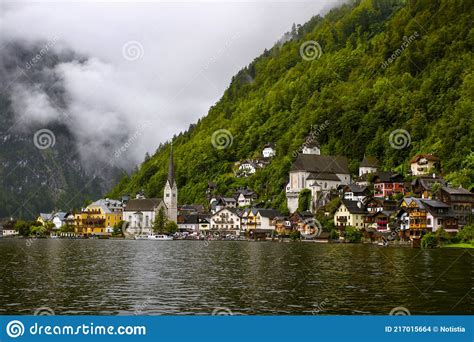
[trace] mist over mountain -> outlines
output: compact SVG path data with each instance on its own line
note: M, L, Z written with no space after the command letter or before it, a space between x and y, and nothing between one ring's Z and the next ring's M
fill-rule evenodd
M41 211L50 211L54 209L70 210L81 206L86 199L94 199L100 196L110 188L120 175L120 169L101 153L105 148L81 143L80 129L84 129L86 125L79 125L69 113L68 100L64 85L64 80L56 71L59 66L68 63L83 64L86 60L68 50L58 54L51 51L41 53L50 49L48 41L31 44L18 41L5 44L0 52L0 75L1 83L0 98L0 217L14 217L33 218Z

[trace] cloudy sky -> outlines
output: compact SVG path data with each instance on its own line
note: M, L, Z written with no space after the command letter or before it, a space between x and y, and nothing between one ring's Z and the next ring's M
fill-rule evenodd
M55 54L68 48L84 58L60 63L48 72L59 78L64 89L68 122L79 143L92 145L98 151L110 153L119 146L109 143L119 136L135 137L133 146L122 156L122 166L130 167L142 160L146 151L153 153L158 145L206 114L209 107L219 99L235 73L276 42L295 23L303 23L315 15L330 8L336 1L272 2L268 1L250 2L142 2L133 4L121 2L55 2L37 1L3 2L0 9L0 46L16 41L26 44L40 43L44 51L39 54ZM60 115L51 100L43 91L45 84L13 84L10 88L16 115L27 122L46 124ZM25 73L29 72L28 67L20 66ZM36 68L34 60L30 68Z

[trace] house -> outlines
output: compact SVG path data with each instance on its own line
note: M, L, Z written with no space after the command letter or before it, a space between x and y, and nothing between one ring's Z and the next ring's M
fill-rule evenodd
M42 223L40 224L45 225L45 223L53 221L52 220L52 218L53 214L49 213L40 213L40 214L37 219L37 222Z
M373 228L377 231L387 231L390 229L389 224L392 220L395 220L397 212L395 211L388 211L383 210L370 213L366 216L364 222L365 226Z
M414 156L410 162L410 169L413 176L426 175L432 172L432 170L438 168L439 164L439 158L431 154L419 154Z
M447 204L451 207L453 214L457 218L459 229L473 222L472 211L474 204L474 194L465 189L461 187L457 188L442 186L436 194L438 200Z
M290 220L294 229L298 230L303 237L319 235L322 231L315 231L321 228L317 225L313 214L309 211L305 211L301 212L296 212L290 215Z
M187 204L178 207L178 216L180 215L184 215L201 214L205 212L205 209L203 205L199 204Z
M132 234L136 235L143 234L150 234L152 231L153 223L158 213L161 208L167 209L166 205L162 199L158 198L150 198L146 199L131 199L123 209L123 215L122 219L128 223L127 231Z
M247 188L242 188L244 189L239 189L235 192L234 196L237 200L237 203L239 207L243 207L252 205L252 204L258 197L258 195L253 191Z
M336 189L341 185L346 185L350 184L350 175L347 158L340 156L328 156L312 154L299 154L290 169L289 178L289 183L287 184L286 191L287 202L290 212L295 212L298 207L298 197L300 192L304 189L310 189L312 197L312 205L310 209L313 210L315 206L324 205L324 201L317 201L321 198L327 198L327 194L332 190Z
M248 211L246 223L246 231L250 237L254 239L265 238L273 234L275 230L275 225L274 218L281 215L278 211L273 209L254 208Z
M365 174L373 173L377 172L378 168L378 161L375 157L367 156L364 155L364 157L359 167L359 177L360 177Z
M457 220L454 215L449 205L445 203L436 200L422 199L423 204L424 204L427 211L427 218L426 222L428 230L434 232L443 227L448 233L456 233L458 230L458 225Z
M395 194L405 194L404 180L403 176L397 173L379 171L373 174L372 181L374 185L374 197L386 198L391 196Z
M398 210L397 201L388 199L370 196L368 196L362 200L363 203L369 213L375 213L381 211L393 211L393 212Z
M52 215L52 217L51 221L54 225L54 229L59 230L60 228L66 224L67 216L70 214L66 212L57 212Z
M425 234L429 232L434 232L442 227L449 232L453 232L457 231L457 221L453 214L450 210L450 206L437 200L432 200L409 197L402 200L401 207L408 212L409 218L409 225L410 237L412 240L421 238Z
M100 199L90 204L80 212L74 214L74 232L78 235L86 236L93 235L100 235L104 236L111 235L114 226L122 220L122 202L117 200L111 200L107 198L105 199ZM69 214L65 213L60 215L55 222L56 227L61 221L64 225L67 221L69 223L71 219Z
M293 230L293 226L291 221L289 217L285 216L275 216L273 220L273 224L275 228L276 233L280 236L284 236L288 237Z
M302 149L302 153L308 155L320 155L320 146L318 142L310 137L308 137L303 145Z
M15 220L6 218L7 219L4 219L0 220L0 237L10 237L18 235L18 231L16 231L14 227L16 222Z
M343 194L344 199L355 201L361 200L363 199L371 193L367 186L363 186L355 184L349 184L351 185L346 185L343 189L344 193Z
M177 220L178 230L181 232L188 232L190 233L199 232L199 216L196 214L181 214L183 215L178 215Z
M210 228L210 220L211 222L210 216L204 215L198 215L198 232L204 235L208 235Z
M235 198L231 197L216 196L212 198L211 197L210 204L211 213L214 214L224 208L236 208L237 206L237 201Z
M241 226L241 214L239 210L235 208L231 208L225 207L220 210L212 215L210 219L210 227L209 232L213 234L217 234L224 237L228 235L235 236L240 236Z
M365 218L368 214L364 205L361 201L352 201L344 199L341 202L341 203L335 213L334 218L334 225L337 227L344 227L348 226L355 227L360 229L365 227Z
M274 144L272 143L270 143L265 145L262 151L262 154L263 158L270 158L275 156L276 152L274 148Z
M255 174L256 170L257 170L258 166L254 161L248 160L244 160L240 165L238 169L239 171L239 175L247 176Z
M428 199L433 197L434 193L438 191L440 187L444 187L447 185L445 180L441 177L437 176L434 174L431 176L421 176L415 179L411 183L411 191L414 196L423 198Z

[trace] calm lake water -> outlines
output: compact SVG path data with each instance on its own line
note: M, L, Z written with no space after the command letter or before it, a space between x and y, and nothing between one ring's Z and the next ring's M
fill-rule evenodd
M58 314L119 315L197 314L226 313L230 311L234 314L387 314L396 307L404 307L414 314L472 314L474 274L473 256L469 250L447 249L425 250L406 248L387 248L369 245L214 241L207 243L200 241L66 240L34 240L30 243L23 239L0 239L0 314L33 314L38 308L46 307Z

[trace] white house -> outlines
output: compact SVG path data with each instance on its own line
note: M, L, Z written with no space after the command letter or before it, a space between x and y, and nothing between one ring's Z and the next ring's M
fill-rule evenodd
M129 222L127 230L130 234L151 234L153 223L159 211L162 207L167 211L166 206L162 199L156 198L150 198L148 199L135 199L129 200L124 208L122 216L123 221Z
M182 232L197 233L199 230L199 218L197 214L184 214L182 215L178 215L177 222L179 231Z
M239 172L244 175L250 175L255 174L256 171L258 166L252 161L248 160L247 160L243 162L242 162L239 167Z
M51 220L55 227L54 229L55 229L59 230L62 226L66 224L66 220L68 215L68 213L64 212L58 212L53 214Z
M351 184L346 186L345 185L343 197L348 200L355 201L363 200L366 196L370 195L370 191L366 186L362 186L355 184Z
M439 158L431 154L419 154L415 156L414 156L410 162L410 166L411 172L413 176L425 175L429 173L432 169L436 167L437 163L439 162Z
M268 144L266 145L265 145L262 151L262 154L264 158L270 158L275 156L276 152L273 144Z
M224 208L219 211L215 213L211 216L210 223L210 232L217 233L222 236L231 235L236 236L240 236L241 226L241 215L237 208Z
M373 173L377 172L378 168L378 162L376 158L368 156L368 157L364 155L364 157L359 167L359 177L365 174Z
M250 206L253 202L258 196L255 192L247 188L241 188L243 189L239 189L235 192L234 196L237 200L237 205L240 207Z
M211 197L210 203L211 213L213 214L219 211L224 208L236 208L237 206L237 201L236 199L232 197L227 197L217 196L212 198Z
M326 156L314 154L299 154L290 169L289 180L286 189L287 204L290 212L295 212L298 207L298 198L299 194L303 189L307 189L311 190L312 196L312 205L311 210L325 204L319 200L329 198L325 195L331 190L337 189L341 185L348 185L351 181L347 158L340 156Z
M303 144L302 153L305 154L316 155L320 155L320 148L319 143L315 140L308 140Z

